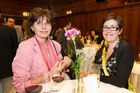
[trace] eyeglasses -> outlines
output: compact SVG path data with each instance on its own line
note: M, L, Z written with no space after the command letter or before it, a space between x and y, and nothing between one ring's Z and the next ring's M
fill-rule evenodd
M119 27L103 27L103 31L107 31L109 29L111 31L115 31L119 30Z

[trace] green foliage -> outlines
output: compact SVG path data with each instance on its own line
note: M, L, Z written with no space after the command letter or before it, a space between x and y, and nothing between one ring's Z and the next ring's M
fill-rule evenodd
M78 79L80 79L81 73L80 73L80 66L82 61L84 60L84 57L83 56L80 56L82 54L80 53L77 56L76 58L75 61L72 60L71 67L72 70L74 70L77 76ZM80 55L79 55L80 54Z
M73 51L68 43L68 57L70 57L70 59L73 55Z

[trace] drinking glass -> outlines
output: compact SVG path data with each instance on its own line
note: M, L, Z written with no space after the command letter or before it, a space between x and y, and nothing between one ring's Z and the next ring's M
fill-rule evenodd
M64 76L58 75L53 75L51 79L51 85L52 83L51 88L52 86L51 91L52 92L58 92L60 89L60 83L64 80Z
M97 79L98 85L99 87L100 81L100 65L95 63L94 63L92 67L92 71L91 75L96 76L97 76Z

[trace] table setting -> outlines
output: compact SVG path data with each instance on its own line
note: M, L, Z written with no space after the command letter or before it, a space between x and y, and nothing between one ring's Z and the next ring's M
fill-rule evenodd
M60 83L59 88L60 86L60 90L56 92L48 92L48 89L50 85L50 83L42 84L42 88L43 87L41 92L39 93L76 93L75 89L76 91L77 81L78 80L64 80L64 81ZM91 92L94 93L92 92L96 93L113 93L111 92L116 93L134 93L128 90L129 89L122 88L109 84L102 82L101 81L99 86L98 88L97 84L89 85L95 90ZM86 91L85 86L84 84L81 90L83 91L80 93L90 93ZM86 88L88 86L87 84ZM95 85L97 86L94 86ZM89 90L90 92L90 89Z
M67 41L68 40L72 39L74 44L75 56L75 60L71 60L71 69L75 71L76 77L76 79L74 80L66 80L65 78L61 78L64 77L61 75L53 77L49 80L51 81L43 84L40 84L40 86L42 86L41 92L39 93L113 93L134 93L127 89L118 87L110 84L105 83L100 81L100 69L99 64L96 64L93 62L97 51L98 47L94 46L87 46L82 49L77 49L75 41L76 35L78 35L79 32L75 29L71 29L66 32L65 35L67 37ZM68 53L69 53L69 57L71 58L71 50L69 49L67 50L70 50Z
M54 87L54 85L52 86L52 83L51 82L44 84L42 84L42 91L39 93L94 93L92 92L97 93L113 93L111 92L116 93L134 93L128 90L129 89L122 88L106 83L100 81L100 69L98 64L93 64L92 68L92 72L88 73L89 74L85 77L80 78L80 83L79 83L80 85L79 92L77 92L78 85L78 81L77 79L73 80L64 80L61 82L57 84L59 84L58 88L59 86L59 91L50 91L52 88L51 87Z

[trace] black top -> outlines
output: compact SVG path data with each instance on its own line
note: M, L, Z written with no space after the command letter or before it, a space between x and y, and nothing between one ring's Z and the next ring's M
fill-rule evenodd
M116 46L115 46L113 50L114 50L110 57L109 58L106 63L107 72L108 72L110 76L116 75L118 69L118 65L116 57L117 57L117 52L119 48L120 43L120 39L119 41ZM102 60L102 56L101 56L98 62L99 62L101 70L100 73L101 71L101 76L105 76L104 71L103 73ZM108 44L106 47L106 53L108 49Z
M12 68L11 70L12 64L11 66L14 57L16 53L16 50L18 46L18 41L15 29L2 24L0 24L0 79L3 78L7 77L12 75Z
M67 54L66 51L67 53L66 47L67 49L67 43L66 38L64 34L65 34L65 30L63 28L62 30L58 32L57 36L57 40L61 45L61 53L63 57L67 55Z
M68 43L72 49L73 51L74 49L74 44L72 40L66 40L67 38L65 35L65 31L63 28L62 30L58 32L57 39L57 40L61 45L61 53L63 57L66 56L68 56ZM79 49L83 48L84 46L79 37L76 37L75 42L76 40L76 48ZM74 54L74 51L73 52Z
M132 69L134 61L134 53L133 49L128 43L121 39L120 40L114 48L114 50L112 54L108 59L106 63L107 70L110 76L105 76L102 68L102 57L101 59L102 54L103 46L101 48L97 53L96 57L95 58L95 63L96 63L100 64L101 68L101 73L100 80L106 83L109 83L116 86L121 87L127 87L126 85L128 81L128 79Z

